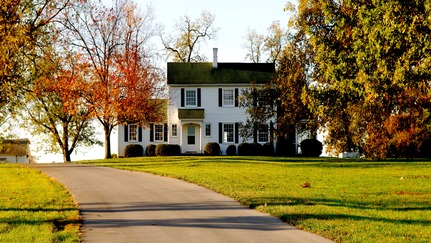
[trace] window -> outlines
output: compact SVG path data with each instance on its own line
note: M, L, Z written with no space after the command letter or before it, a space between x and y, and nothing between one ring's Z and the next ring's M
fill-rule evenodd
M232 123L225 123L227 124L223 124L223 142L229 143L233 143L234 141L234 124Z
M197 106L197 93L195 89L187 89L189 90L185 90L185 105L188 106Z
M258 129L258 142L261 143L265 143L269 141L269 132L268 125L266 124L261 124Z
M186 144L193 145L195 144L195 126L191 125L189 126L188 127L188 143Z
M136 124L130 124L129 127L129 141L133 142L138 140L138 125Z
M155 124L154 127L154 140L157 141L163 141L164 128L163 124Z
M235 105L234 94L234 89L224 89L223 92L223 106L226 107L233 107Z
M171 128L172 134L173 137L177 137L178 135L178 133L177 124L172 124L172 130Z
M207 123L209 124L205 124L205 136L207 137L211 137L211 124Z

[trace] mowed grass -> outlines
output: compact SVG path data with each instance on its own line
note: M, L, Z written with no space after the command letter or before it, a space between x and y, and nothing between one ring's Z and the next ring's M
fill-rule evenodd
M38 171L27 168L15 164L0 164L0 242L79 242L79 228L80 218L78 209L71 196L64 187Z
M431 242L431 162L417 161L388 161L348 160L321 158L312 159L298 158L250 157L144 157L129 159L130 158L82 162L92 164L136 171L143 171L165 176L174 177L201 185L231 197L248 206L280 218L284 221L301 229L315 233L339 242Z

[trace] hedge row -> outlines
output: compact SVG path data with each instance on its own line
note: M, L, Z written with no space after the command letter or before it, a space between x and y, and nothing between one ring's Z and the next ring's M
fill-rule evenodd
M237 154L241 156L274 156L274 145L271 143L266 143L262 145L258 143L239 143L238 148L232 144L227 147L226 152L227 155L232 156ZM158 144L160 145L149 144L147 146L145 155L150 156L177 156L181 154L181 149L179 145L175 144ZM313 139L306 139L300 143L302 154L303 156L312 157L317 157L321 155L323 147L320 141ZM144 150L142 146L138 144L129 144L124 149L124 157L138 157L144 155ZM213 156L221 155L221 149L219 143L211 142L206 144L204 151L204 155Z
M169 144L158 144L160 145L149 144L146 148L145 155L148 156L176 156L181 155L181 150L179 145ZM144 150L142 146L138 144L128 144L124 149L124 156L127 157L139 157L144 155Z

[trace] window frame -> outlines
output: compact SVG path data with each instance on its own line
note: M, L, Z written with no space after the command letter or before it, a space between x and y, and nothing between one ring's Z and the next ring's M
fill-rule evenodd
M222 91L222 106L225 107L235 107L235 89L233 88L223 88ZM232 100L228 100L226 96L227 91L232 92ZM227 104L227 101L229 101L229 104ZM229 95L230 97L230 94Z
M223 143L232 144L236 143L235 142L235 123L223 123ZM227 126L231 126L232 129L230 137L229 134L230 131L226 131L227 129L226 125ZM229 141L229 139L231 136L231 141Z
M198 105L198 94L197 89L193 88L186 88L184 92L184 103L185 107L197 107ZM190 92L193 92L194 94L194 104L189 104L190 100L191 102L193 97L189 97L186 95Z
M174 137L178 137L178 125L176 124L171 124L171 136Z
M270 135L269 126L268 124L261 124L258 126L257 133L257 142L260 143L265 143L269 142ZM264 137L263 136L267 138L265 139L260 139ZM262 131L263 130L265 131Z
M138 124L134 123L135 124L129 124L128 127L128 142L138 142L138 138L139 134L138 136L139 129ZM133 137L134 135L134 139Z
M211 123L205 123L204 126L205 137L212 137L212 128ZM209 131L209 135L207 132ZM209 127L207 127L208 125ZM207 129L209 128L209 130Z
M164 142L164 124L154 124L154 142ZM158 139L158 136L161 136L161 139ZM161 131L160 129L161 126Z

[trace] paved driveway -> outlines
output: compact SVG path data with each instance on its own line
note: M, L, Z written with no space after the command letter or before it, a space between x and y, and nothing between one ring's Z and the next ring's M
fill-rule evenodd
M38 169L57 180L70 190L78 204L84 220L82 230L83 242L180 242L324 242L330 242L325 238L299 230L282 222L278 219L245 207L227 197L193 184L187 183L176 179L157 176L140 172L131 172L109 168L75 164L38 164L30 166Z

